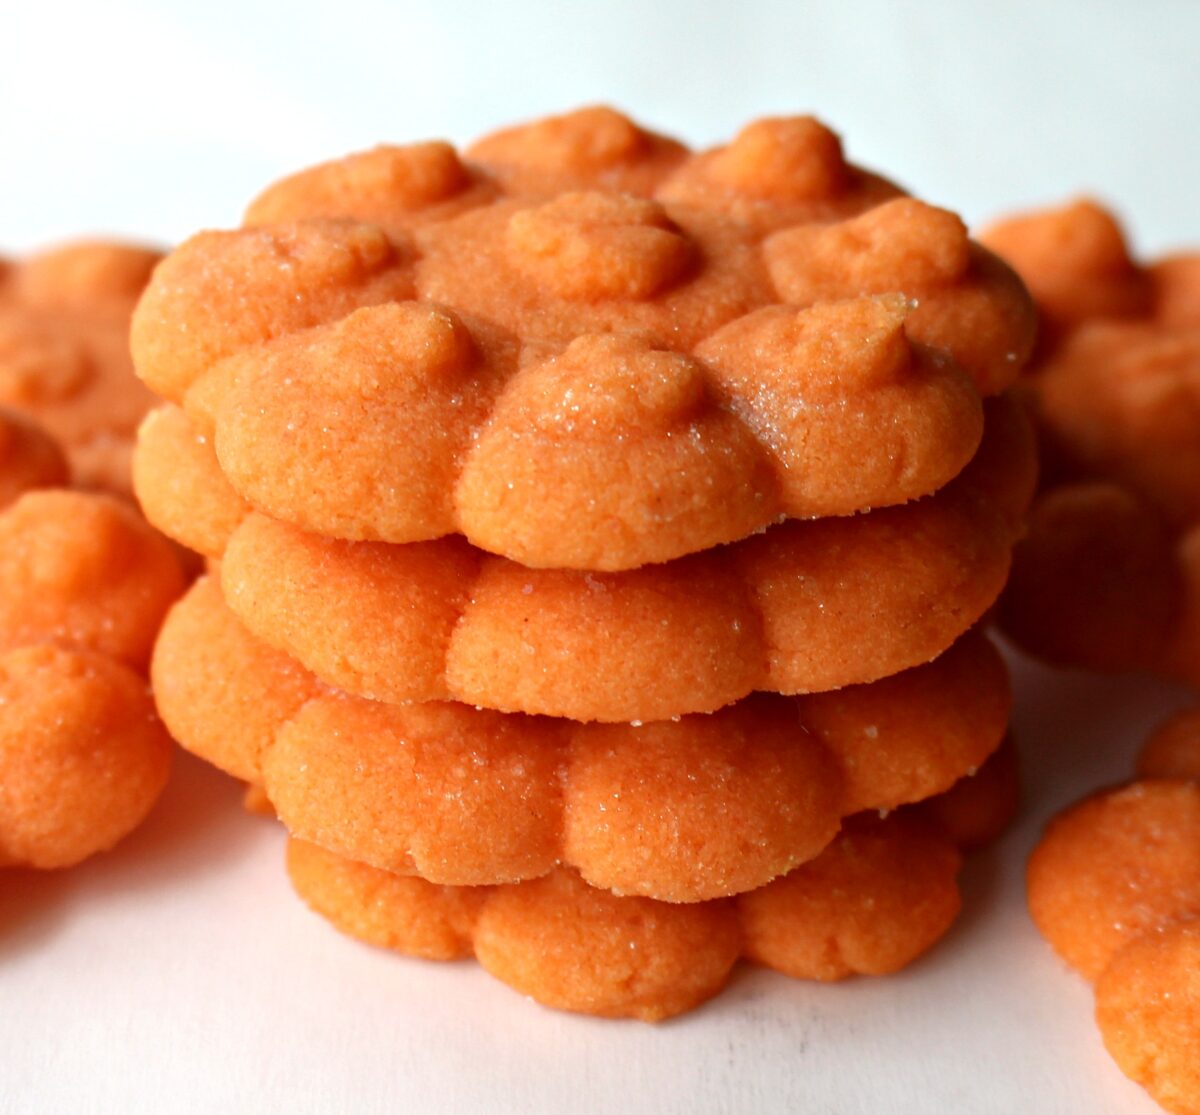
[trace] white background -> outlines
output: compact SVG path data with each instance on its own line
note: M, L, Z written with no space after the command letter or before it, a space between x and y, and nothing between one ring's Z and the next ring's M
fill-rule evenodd
M1107 1060L1090 1020L1091 992L1052 958L1024 915L1021 864L1049 812L1097 785L1126 775L1143 731L1184 694L1156 684L1066 678L1022 668L1017 724L1031 779L1022 827L968 870L966 915L942 948L902 977L823 988L747 971L711 1006L665 1027L595 1022L554 1014L524 1002L470 964L436 966L395 958L343 940L289 894L275 826L241 814L232 784L187 758L152 820L116 852L64 875L0 875L0 1112L571 1112L1005 1113L1154 1112ZM813 110L845 135L850 155L974 221L1089 190L1127 213L1139 245L1150 252L1200 240L1200 3L1100 2L865 4L624 2L413 5L345 0L317 15L294 3L0 3L0 249L13 252L87 231L171 243L200 227L234 224L245 202L271 178L310 162L376 143L442 136L462 141L503 123L602 100L698 145L719 141L757 114Z

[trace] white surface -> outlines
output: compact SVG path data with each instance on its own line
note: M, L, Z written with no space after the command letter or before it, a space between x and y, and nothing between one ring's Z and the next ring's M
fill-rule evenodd
M11 1115L240 1112L543 1115L620 1111L634 1115L730 1113L829 1115L997 1115L1020 1111L1038 1115L1149 1115L1158 1109L1110 1063L1092 1023L1089 988L1057 962L1025 916L1021 875L1023 861L1050 812L1104 783L1127 777L1136 745L1154 721L1184 697L1163 684L1057 675L1025 664L1014 725L1027 762L1028 801L1021 825L997 847L972 861L965 876L965 916L932 955L897 977L821 986L742 967L725 993L693 1014L663 1025L599 1021L554 1013L524 1000L471 963L435 964L401 958L341 937L292 895L282 866L282 833L273 823L241 813L236 785L190 758L182 758L168 794L144 827L113 853L63 874L12 873L0 878L0 1113Z
M1053 959L1025 917L1020 866L1051 810L1108 780L1125 776L1144 729L1181 696L1153 683L1095 681L1024 671L1017 720L1032 787L1022 827L967 871L967 914L938 952L899 978L822 988L745 970L714 1004L662 1028L581 1020L532 1007L470 964L439 966L398 959L342 939L292 897L282 870L280 833L240 811L234 786L187 759L149 824L114 853L66 874L0 876L0 1113L279 1111L332 1113L801 1112L809 1115L1145 1113L1157 1110L1109 1062L1092 1027L1090 991ZM1147 251L1200 240L1200 86L1196 73L1200 4L1153 2L863 4L623 2L470 4L337 3L323 16L259 0L230 5L114 0L102 5L0 0L0 249L21 250L87 230L171 242L202 226L234 224L244 203L276 174L369 144L444 135L464 141L501 123L604 99L696 144L719 141L755 114L813 109L845 135L851 156L976 219L1093 189L1124 208Z

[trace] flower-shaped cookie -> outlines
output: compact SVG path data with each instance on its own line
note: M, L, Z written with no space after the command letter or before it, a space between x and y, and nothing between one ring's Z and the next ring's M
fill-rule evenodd
M744 537L783 517L831 516L908 501L940 488L967 463L981 435L979 393L992 394L1014 379L1032 343L1032 309L1008 268L969 242L958 218L910 199L844 162L837 139L813 121L759 121L726 147L697 157L606 110L592 110L482 140L463 160L443 144L381 149L313 169L275 186L253 205L242 231L200 234L160 267L134 319L133 346L139 372L154 389L182 405L212 443L231 486L256 509L303 529L338 539L413 542L460 532L479 547L531 566L615 571L666 560Z
M1050 489L1033 511L1029 537L1016 548L1013 577L1000 608L1003 625L1026 649L1056 662L1102 669L1153 669L1200 681L1200 253L1178 254L1144 266L1133 259L1115 217L1093 202L1084 202L1003 222L985 234L985 240L1017 266L1038 301L1046 331L1027 383L1043 453L1043 480Z
M76 485L127 494L129 490L129 458L136 425L153 403L153 397L134 375L128 347L129 323L133 308L160 255L148 249L108 242L78 242L0 266L0 405L16 408L37 420L66 450Z
M982 764L1004 736L1009 706L1007 678L1001 659L983 636L972 632L934 662L876 683L803 698L753 697L715 713L644 725L601 725L491 712L453 703L398 705L370 701L324 687L293 661L252 637L225 606L214 581L200 580L168 617L156 648L152 675L161 715L184 746L245 781L262 785L283 822L296 835L375 866L449 884L476 885L536 878L562 862L576 867L593 886L674 901L696 901L752 889L820 853L838 829L840 817L866 809L889 809L941 792Z
M54 490L29 492L0 514L0 864L64 868L111 846L139 823L160 793L168 774L171 744L158 719L143 675L154 638L167 608L183 590L183 576L171 546L124 504L108 497Z
M1096 1019L1105 1043L1120 1068L1169 1110L1187 1115L1200 1111L1200 987L1196 979L1200 960L1200 780L1200 708L1191 707L1168 719L1147 741L1138 760L1138 781L1098 794L1066 810L1051 822L1029 861L1027 877L1029 908L1041 932L1064 960L1095 984Z
M913 504L852 517L783 523L752 539L657 566L612 574L528 569L450 539L403 545L346 542L317 537L249 510L223 480L209 447L177 409L159 413L142 429L135 469L137 492L150 519L169 534L221 558L221 578L229 604L257 637L294 656L327 683L368 698L394 702L454 699L490 708L602 721L654 720L721 707L757 689L788 693L814 692L876 680L936 657L992 604L1007 575L1010 547L1033 487L1032 443L1021 408L1006 399L990 401L987 436L971 465L945 489Z
M854 975L884 975L901 969L931 947L953 923L961 904L956 880L961 858L952 843L908 819L856 820L821 855L774 882L730 900L678 906L641 897L622 897L589 886L573 872L560 868L540 879L501 887L446 887L372 868L298 839L288 841L288 871L301 898L345 933L375 945L433 960L474 955L489 973L545 1005L589 1014L657 1021L694 1007L720 991L739 956L799 979L838 980Z

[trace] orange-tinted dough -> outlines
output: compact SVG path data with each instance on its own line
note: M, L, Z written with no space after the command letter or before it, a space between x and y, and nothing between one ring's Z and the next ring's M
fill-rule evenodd
M804 697L797 702L804 725L835 754L844 777L843 809L848 813L864 810L886 811L948 792L961 779L976 772L1000 745L1009 718L1011 695L1006 665L990 641L974 630L932 662L869 684Z
M1031 213L1002 223L983 235L987 241L1017 267L1038 302L1047 331L1039 361L1031 368L1039 415L1050 453L1070 474L1127 483L1152 502L1173 524L1187 526L1200 516L1200 253L1178 254L1145 266L1133 259L1116 217L1092 201L1079 201L1059 209Z
M1153 307L1152 285L1143 270L1133 261L1122 230L1114 215L1092 199L1079 199L1061 207L1021 214L996 223L982 232L980 239L1017 269L1036 301L1041 317L1044 344L1056 342L1064 333L1086 321L1099 318L1112 319L1144 317Z
M12 264L0 278L0 404L22 410L42 425L65 448L76 484L126 494L129 490L129 458L137 422L153 403L152 396L134 375L127 342L130 314L160 255L148 249L113 243L83 241L38 253Z
M761 884L818 853L851 808L885 808L944 789L982 762L1001 740L1008 718L1007 679L995 653L979 635L969 635L936 661L874 686L846 691L832 708L815 705L810 729L807 707L821 698L754 697L717 713L640 726L577 725L567 721L494 713L454 704L387 705L333 692L314 696L311 679L247 634L222 602L212 581L202 579L170 616L155 651L154 677L164 720L185 746L247 781L261 781L283 822L297 835L381 868L418 873L437 882L473 885L535 877L563 860L579 867L593 884L679 901L695 901ZM894 755L911 755L919 776L897 777ZM874 783L864 744L878 749L880 761ZM843 778L855 787L854 801L843 800ZM853 778L843 764L854 755Z
M288 867L294 886L308 904L344 932L376 945L427 958L450 959L473 953L492 975L545 1005L584 1013L656 1021L695 1007L721 990L740 953L797 978L838 979L854 973L881 974L899 969L929 948L947 929L958 912L958 854L949 843L904 821L865 824L840 838L816 860L788 876L738 899L677 906L639 897L621 897L587 886L575 873L560 868L538 880L500 887L446 888L363 865L299 840L289 840Z
M476 170L465 165L450 144L437 141L399 146L383 145L304 169L269 186L249 206L244 217L245 226L266 226L325 217L343 218L395 230L405 230L424 219L441 219L494 198L498 188Z
M981 420L978 397L956 368L912 356L903 336L901 305L870 299L794 311L782 308L740 319L697 348L699 362L638 337L584 333L559 352L518 365L514 345L435 307L409 302L364 308L322 329L301 332L229 358L194 390L205 394L201 422L212 420L217 456L233 487L251 504L279 518L330 537L410 543L460 530L475 544L528 565L616 570L671 558L751 533L783 516L835 515L902 502L935 490L960 471L979 443Z
M1139 755L1137 766L1137 777L1145 779L1189 779L1200 783L1200 706L1193 706L1181 710L1159 725L1146 741Z
M1020 805L1021 789L1018 751L1010 735L982 764L977 771L964 775L947 790L911 805L906 808L950 838L956 846L967 851L979 848L997 839L1014 820Z
M28 492L0 515L0 645L10 648L51 641L108 654L137 669L146 667L162 616L184 587L183 574L172 547L123 502L104 496L57 490Z
M218 466L208 438L198 431L179 408L168 405L149 413L139 428L132 464L133 490L147 519L170 538L206 557L220 558L230 535L249 510L230 486Z
M898 291L911 301L904 328L913 341L950 354L986 395L997 393L1011 384L1033 350L1035 327L1030 296L1009 266L993 254L968 240L964 224L953 214L907 197L884 203L858 217L838 223L804 225L774 234L763 247L772 280L783 301L800 304Z
M962 857L949 840L912 820L898 817L885 820L855 820L824 854L766 887L739 896L737 900L746 957L799 979L840 980L852 975L886 975L907 966L942 936L957 917L961 904L956 879Z
M1100 477L1128 485L1151 502L1176 528L1200 522L1200 325L1170 328L1156 322L1097 322L1085 324L1066 337L1040 369L1035 379L1039 419L1054 455L1076 475Z
M315 678L293 661L249 635L225 609L216 579L204 575L165 617L154 650L150 675L159 714L175 738L188 741L186 747L233 776L254 785L262 782L261 754L272 744L276 730L309 699L322 691Z
M1179 920L1200 917L1200 783L1165 780L1140 782L1089 798L1056 817L1049 825L1027 864L1028 907L1039 929L1062 959L1093 981L1122 947L1146 932Z
M166 784L172 744L155 713L145 682L135 672L103 655L48 646L35 646L6 651L0 658L0 865L22 864L40 868L65 868L112 846L140 823Z
M730 143L689 157L658 189L655 196L667 202L694 209L715 211L760 235L779 228L849 219L903 193L896 185L846 162L839 137L813 116L764 118L746 125Z
M210 433L233 488L261 510L311 531L352 540L420 541L458 530L483 548L535 566L619 571L744 537L779 517L840 514L928 495L962 468L980 436L977 388L945 353L957 356L987 394L1012 381L1027 349L1033 313L1016 278L969 244L956 219L907 200L823 240L820 252L779 239L768 253L761 243L765 229L801 233L813 222L852 218L898 191L844 164L836 137L810 119L760 121L722 150L695 157L608 110L595 109L521 127L479 142L464 164L443 144L382 148L296 175L263 194L240 232L201 234L160 267L133 324L133 348L142 375Z
M1152 507L1132 492L1112 483L1090 482L1053 488L1033 506L1027 535L1015 547L1011 574L998 610L1000 625L1024 650L1054 663L1079 665L1096 670L1154 669L1160 664L1167 641L1179 620L1182 590L1169 529Z
M789 692L817 691L880 678L934 657L993 603L1007 570L1009 550L1034 484L1031 441L1022 410L1004 398L989 402L987 434L973 463L949 487L926 501L851 518L788 523L719 551L616 575L531 570L473 551L456 539L400 546L325 540L246 511L222 480L209 452L176 410L149 420L138 455L137 484L150 519L179 540L218 554L236 526L222 576L232 605L252 630L333 684L364 696L393 701L455 698L489 707L609 721L661 718L719 707L757 688Z
M62 487L67 484L69 475L68 464L60 447L45 431L16 412L0 408L0 508L7 507L25 492L36 489Z
M1162 1107L1179 1115L1200 1115L1200 921L1188 921L1144 934L1117 953L1096 983L1096 1018L1107 1049L1127 1076L1143 1086Z
M687 155L686 149L676 141L646 130L607 106L596 106L503 129L475 141L466 151L468 159L481 167L509 193L520 195L550 194L582 189L598 189L638 195L649 194Z
M236 352L325 321L338 319L357 308L412 296L409 244L395 241L375 226L350 221L316 220L262 229L197 234L171 253L157 270L133 317L129 339L138 374L152 390L177 402L217 361Z

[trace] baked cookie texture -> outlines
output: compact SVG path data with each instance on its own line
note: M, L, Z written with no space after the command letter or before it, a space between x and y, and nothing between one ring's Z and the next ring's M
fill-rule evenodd
M1045 493L1032 515L1029 536L1016 551L1013 577L1001 611L1003 626L1025 649L1055 662L1109 670L1152 669L1200 684L1200 385L1200 253L1181 253L1144 265L1133 258L1116 218L1094 202L1082 201L1054 210L1020 216L985 231L982 239L1011 262L1029 285L1042 314L1043 334L1026 382L1043 451Z
M168 607L184 589L184 578L173 548L121 499L54 488L26 491L0 513L0 865L61 869L109 848L140 823L161 792L168 775L172 743L157 716L145 679L152 644ZM6 447L16 466L0 486L8 489L19 475L22 483L63 482L65 459L46 449L54 444L22 421L13 421Z
M43 427L67 454L74 486L126 495L130 494L130 457L137 425L155 399L134 374L127 341L132 310L162 254L151 249L107 241L80 241L10 261L0 261L0 404L20 411Z
M660 719L719 708L756 690L804 694L874 681L933 659L983 615L999 595L1036 478L1032 436L1020 405L1005 398L989 401L986 437L968 467L939 493L905 506L852 517L786 522L759 536L668 563L615 574L529 569L451 538L414 544L353 543L316 536L248 509L225 483L207 442L178 408L156 412L144 425L135 463L135 486L149 519L169 535L221 559L221 579L227 601L247 627L266 642L293 656L327 683L367 698L396 702L454 699L488 708L611 722Z
M168 614L150 668L160 715L184 746L248 784L248 807L277 816L291 833L290 870L305 900L351 934L421 956L475 955L494 974L547 1004L596 1014L666 1018L716 993L739 956L812 979L894 971L929 947L956 915L958 848L992 840L1013 814L1018 792L1006 668L978 626L1000 593L1036 484L1035 441L1023 408L1008 395L1034 345L1034 305L1013 270L968 237L960 219L845 161L838 137L812 118L760 120L719 148L697 154L602 107L506 129L459 152L442 142L381 147L303 171L272 186L250 205L242 228L193 236L158 266L131 322L137 373L167 402L141 424L133 483L150 522L207 558L209 570Z
M382 149L308 171L269 190L239 231L202 234L178 248L156 272L134 318L131 341L140 376L161 395L182 405L213 446L226 479L249 504L274 518L331 538L403 543L462 533L476 546L529 566L616 571L667 560L745 537L783 518L825 517L906 502L941 488L966 465L982 434L981 394L994 394L1015 378L1032 344L1033 312L1022 284L990 254L970 243L958 218L905 197L883 202L873 180L844 162L836 139L813 121L761 121L718 152L685 157L666 175L660 142L609 113L586 112L558 121L556 144L576 150L577 185L563 193L557 170L540 177L536 135L479 147L495 164L429 145ZM612 130L629 129L630 143L604 146ZM742 199L761 217L739 217Z
M869 685L801 698L755 696L713 714L640 725L585 725L560 719L501 714L452 703L397 705L366 700L326 687L290 658L252 636L225 605L216 582L206 577L169 614L156 648L152 676L160 714L182 745L246 782L261 785L284 824L296 835L373 866L458 886L503 883L538 877L565 862L596 886L673 902L692 902L753 889L820 853L835 835L842 817L864 810L887 810L940 793L979 768L1003 740L1010 702L1006 670L985 636L972 632L932 663Z
M1200 998L1196 982L1200 900L1200 708L1190 706L1166 720L1147 740L1138 761L1138 780L1104 791L1066 810L1051 822L1029 860L1027 878L1029 907L1036 925L1059 955L1095 985L1096 1017L1104 1042L1120 1068L1168 1110L1190 1115L1200 1110Z
M605 1016L657 1021L693 1008L719 992L739 956L798 979L839 980L854 975L884 975L905 967L932 946L952 924L961 905L956 879L962 856L948 839L908 818L856 820L818 857L768 885L733 898L683 905L613 894L587 885L575 872L560 868L536 880L498 887L447 887L365 866L294 837L288 843L288 871L299 896L341 931L374 945L425 958L445 960L474 955L490 974L547 1006Z

